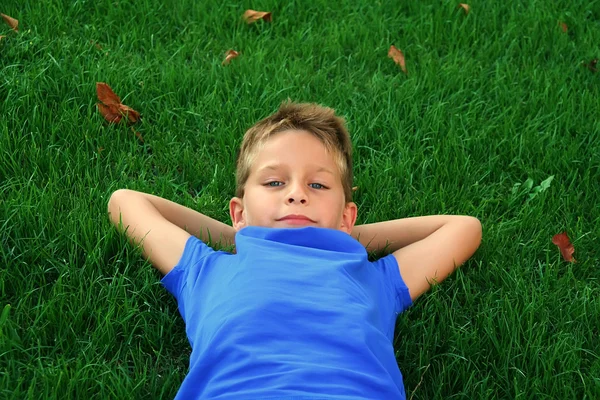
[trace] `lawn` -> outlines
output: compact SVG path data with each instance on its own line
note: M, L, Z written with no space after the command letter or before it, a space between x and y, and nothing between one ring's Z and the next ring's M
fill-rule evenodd
M187 371L190 349L176 303L159 282L160 276L110 224L105 210L110 193L121 187L157 194L229 223L227 204L234 192L235 155L245 129L276 110L282 100L319 102L346 117L353 143L358 224L427 214L463 214L478 217L484 226L482 246L460 270L420 299L398 318L394 348L410 399L599 399L600 395L600 75L592 61L600 56L600 0L487 2L472 0L468 14L454 1L289 1L227 2L184 0L51 0L39 1L1 0L0 12L20 20L17 33L0 19L0 24L0 107L0 399L82 399L173 398ZM107 82L128 106L142 113L135 125L107 124L97 110L96 82ZM565 230L573 241L575 262L566 262L551 237ZM272 20L247 25L241 17L246 9L272 11ZM387 55L392 44L405 54L407 74ZM240 56L223 65L226 50L237 50Z

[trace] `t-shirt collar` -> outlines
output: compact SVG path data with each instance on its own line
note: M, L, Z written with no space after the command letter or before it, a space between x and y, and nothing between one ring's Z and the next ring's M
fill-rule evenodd
M284 228L274 228L255 226L247 226L238 231L235 236L237 252L243 251L246 243L251 246L252 239L256 239L281 243L291 245L337 252L362 254L366 253L364 246L350 235L342 231L328 228L318 227Z

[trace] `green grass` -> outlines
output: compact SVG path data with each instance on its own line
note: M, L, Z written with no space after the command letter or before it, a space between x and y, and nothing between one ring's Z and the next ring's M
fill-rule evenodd
M173 398L185 374L190 350L174 299L160 286L159 276L109 223L105 209L111 192L125 187L161 195L228 223L227 202L234 192L234 158L245 128L274 111L283 99L324 103L346 116L355 149L355 181L360 223L427 214L466 214L478 217L483 223L483 242L477 253L461 270L420 299L397 320L395 348L409 398L418 399L600 399L600 106L600 76L581 65L600 55L600 0L489 2L473 0L468 16L452 1L391 1L237 2L133 0L28 1L3 0L0 11L21 21L18 35L0 23L0 28L0 96L0 398L31 399L78 398ZM125 103L143 114L135 129L145 137L143 145L126 126L106 126L96 109L95 82L108 82ZM565 263L550 238L566 229L575 245L576 264ZM273 22L247 26L240 18L246 8L273 11ZM391 43L405 52L408 75L404 75L386 54ZM223 68L224 52L233 47L241 56ZM548 189L534 190L552 175ZM563 33L557 21L567 22L569 33Z

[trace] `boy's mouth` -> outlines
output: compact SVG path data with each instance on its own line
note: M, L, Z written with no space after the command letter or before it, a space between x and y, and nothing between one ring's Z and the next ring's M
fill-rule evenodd
M308 217L300 214L291 214L277 220L279 221L286 222L290 224L296 225L300 225L309 223L313 223L316 221L314 221Z

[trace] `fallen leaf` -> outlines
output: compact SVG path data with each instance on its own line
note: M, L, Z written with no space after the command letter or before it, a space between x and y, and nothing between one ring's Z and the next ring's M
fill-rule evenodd
M7 36L4 35L0 35L0 40L1 40Z
M354 191L358 190L358 186L354 186L356 187L352 187L352 191Z
M405 59L403 53L393 45L392 44L388 52L388 57L392 58L395 63L399 65L404 73L407 74L407 69L405 65Z
M116 105L121 104L121 100L119 96L117 96L114 92L110 87L110 86L105 83L101 82L97 82L96 86L97 88L97 95L99 100L106 105Z
M101 103L97 103L97 106L99 111L104 118L106 120L110 123L119 123L122 118L122 116L116 106L107 106Z
M467 14L468 14L470 10L470 6L469 5L464 3L460 3L458 6L458 7L462 7L466 15Z
M559 21L559 25L564 33L567 33L568 29L568 27L565 22Z
M223 62L222 61L222 65L228 65L232 59L238 57L240 53L234 50L229 50L226 52L226 56Z
M19 21L7 15L0 13L0 15L9 26L16 32L18 32L18 25Z
M271 12L267 12L255 11L249 9L244 12L243 17L247 24L250 24L255 22L261 19L267 22L271 22L272 18Z
M599 59L597 58L592 60L588 63L583 62L585 63L584 64L589 70L593 72L597 72L597 64Z
M561 252L562 256L565 261L575 263L576 261L572 256L574 252L574 247L571 243L566 231L561 233L560 233L553 236L552 241L554 244L558 246Z
M101 44L100 46L97 42L96 42L92 40L90 40L90 43L94 45L98 50L102 50Z
M123 105L118 106L122 112L126 115L130 123L135 123L139 120L140 116L140 113L127 106Z
M122 104L120 99L106 83L101 82L97 82L96 86L97 90L97 96L101 103L97 103L98 108L103 117L110 123L116 123L120 122L123 116L126 116L130 123L134 123L138 121L140 117L140 113L127 106Z
M144 141L142 135L138 132L133 129L133 127L131 127L131 129L132 131L141 142L144 143Z

